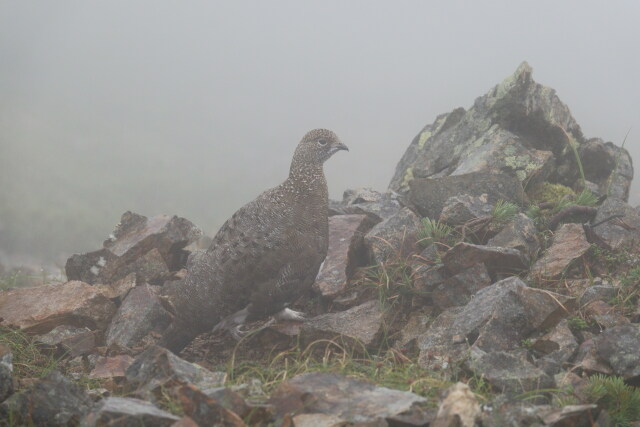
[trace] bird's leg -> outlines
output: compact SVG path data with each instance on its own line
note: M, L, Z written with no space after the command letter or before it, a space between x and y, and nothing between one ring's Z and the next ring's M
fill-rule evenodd
M301 321L305 319L305 314L302 312L295 311L288 308L284 308L284 309L274 315L273 317L278 320L290 320Z

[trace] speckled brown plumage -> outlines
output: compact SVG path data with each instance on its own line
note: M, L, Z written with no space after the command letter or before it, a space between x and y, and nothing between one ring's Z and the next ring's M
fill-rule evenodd
M317 128L307 133L300 142L295 150L288 177L281 185L268 190L240 209L220 228L208 250L191 256L187 267L188 274L181 289L172 299L177 315L175 321L164 334L163 344L174 351L179 351L197 334L211 329L214 325L232 322L241 323L245 318L233 319L234 314L240 311L249 316L245 320L253 320L275 314L294 301L311 286L326 255L328 242L328 191L323 169L323 163L336 152L347 148L332 131Z

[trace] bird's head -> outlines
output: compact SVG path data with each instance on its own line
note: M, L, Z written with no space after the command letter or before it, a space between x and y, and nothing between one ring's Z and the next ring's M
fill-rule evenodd
M315 129L310 131L303 137L295 151L294 157L294 161L300 161L313 164L321 165L335 153L341 150L348 150L347 146L343 144L335 133L326 129Z

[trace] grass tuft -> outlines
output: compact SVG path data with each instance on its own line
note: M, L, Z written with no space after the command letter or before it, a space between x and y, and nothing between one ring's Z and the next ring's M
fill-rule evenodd
M630 426L635 422L640 421L640 390L635 387L626 384L622 378L616 376L610 377L601 374L597 374L589 378L589 384L587 390L587 394L592 401L596 402L607 410L615 426Z

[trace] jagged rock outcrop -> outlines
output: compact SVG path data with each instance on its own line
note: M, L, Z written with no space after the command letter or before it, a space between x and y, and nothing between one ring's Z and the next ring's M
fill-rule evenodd
M580 177L571 145L575 143L583 161L586 179L595 183L600 193L626 200L633 173L631 158L626 150L598 139L585 139L579 126L567 107L559 98L553 89L537 83L532 79L532 68L524 61L513 74L475 101L469 110L459 108L437 117L434 123L425 126L412 142L397 166L389 187L393 191L411 194L412 199L420 200L420 187L410 182L428 178L435 179L472 173L509 173L516 180L528 186L545 179L571 186ZM420 212L432 218L433 212Z

